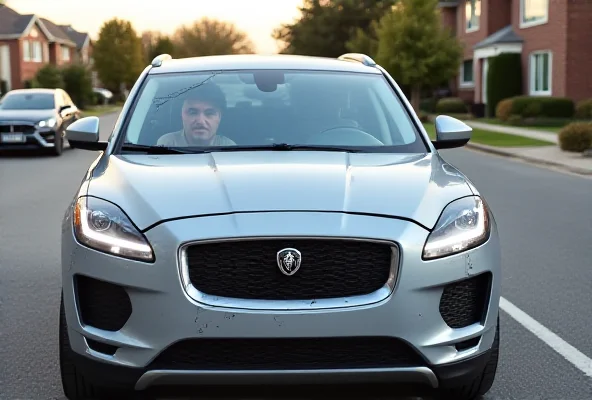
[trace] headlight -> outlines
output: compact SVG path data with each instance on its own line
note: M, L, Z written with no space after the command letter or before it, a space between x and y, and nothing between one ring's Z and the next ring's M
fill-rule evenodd
M75 236L82 243L94 249L115 255L142 261L154 261L153 251L146 238L139 231L121 209L113 203L93 197L81 197L76 202L73 219Z
M451 203L445 208L434 229L428 237L423 250L423 259L432 259L459 253L478 246L484 243L489 238L490 230L490 221L487 207L481 198L477 196L472 196L459 199Z
M41 128L45 127L52 128L56 125L56 121L57 122L55 118L49 118L49 119L38 122L37 126Z

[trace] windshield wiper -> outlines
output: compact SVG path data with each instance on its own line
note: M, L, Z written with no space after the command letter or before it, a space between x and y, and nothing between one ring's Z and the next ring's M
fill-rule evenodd
M249 145L227 146L216 147L215 150L210 147L210 151L239 151L260 150L283 151L306 150L326 151L349 152L359 152L359 150L336 146L318 145L304 145L281 143L273 143L275 144L263 145Z
M122 145L122 150L137 152L142 152L150 154L192 154L206 152L204 151L188 150L177 148L168 147L162 146L152 146L127 143Z

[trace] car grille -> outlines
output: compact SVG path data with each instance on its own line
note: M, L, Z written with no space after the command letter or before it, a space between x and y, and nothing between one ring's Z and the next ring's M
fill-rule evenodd
M477 276L447 285L444 289L440 302L440 312L442 317L448 326L452 328L462 328L479 322L484 319L490 296L491 280L491 273L485 273Z
M79 309L81 321L85 324L100 329L110 331L116 331L121 329L130 317L132 312L132 307L130 299L127 293L123 287L117 285L81 275L74 276Z
M190 339L177 342L162 352L150 365L150 369L217 370L252 370L323 369L380 368L420 366L424 364L423 360L409 345L395 338L375 337L336 338L292 338L270 339Z
M278 300L303 300L332 298L353 296L371 293L383 287L389 278L393 261L396 261L396 247L383 243L342 239L266 239L260 240L227 241L193 245L187 248L186 257L189 278L193 286L201 292L209 295L245 299ZM276 253L285 248L296 248L302 253L302 262L299 270L292 277L282 273L276 261Z
M17 125L3 124L0 123L0 133L10 133L12 132L16 133L20 133L31 134L35 132L35 128L34 125L21 124ZM11 129L12 126L12 131Z

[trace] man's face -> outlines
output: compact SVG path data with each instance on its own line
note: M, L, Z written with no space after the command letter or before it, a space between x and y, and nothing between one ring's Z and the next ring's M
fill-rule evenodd
M186 100L183 105L182 112L182 118L184 130L188 140L195 143L198 143L210 140L217 132L221 116L220 111L210 103L198 100Z

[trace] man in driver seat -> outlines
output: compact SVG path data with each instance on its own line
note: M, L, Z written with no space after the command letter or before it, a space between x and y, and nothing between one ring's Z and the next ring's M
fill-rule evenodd
M217 131L222 117L222 113L226 106L226 100L223 92L217 85L209 83L198 87L190 92L185 94L181 112L181 117L184 128L179 131L168 133L158 139L157 145L171 147L200 146L226 146L237 144L227 137L217 135Z

